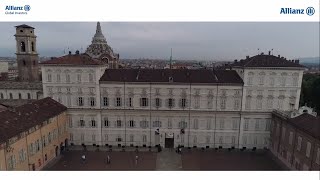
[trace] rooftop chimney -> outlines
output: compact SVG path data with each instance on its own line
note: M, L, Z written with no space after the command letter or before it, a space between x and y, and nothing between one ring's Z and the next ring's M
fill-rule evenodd
M262 55L264 55L263 51L261 54Z
M280 58L280 55L278 55L278 58Z
M79 55L79 50L78 51L77 49L76 54Z
M249 56L246 56L246 59L249 59Z
M298 64L299 64L299 60L295 60L295 63Z
M268 51L268 55L271 55L271 51Z
M72 54L70 50L69 53L70 56Z
M237 63L237 58L235 61L234 59L234 63Z

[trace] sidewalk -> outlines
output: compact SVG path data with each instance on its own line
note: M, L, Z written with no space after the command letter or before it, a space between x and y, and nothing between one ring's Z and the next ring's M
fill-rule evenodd
M161 152L157 153L156 168L156 170L161 171L175 171L182 170L182 164L181 155L176 153L175 150L176 149L169 149L163 148Z

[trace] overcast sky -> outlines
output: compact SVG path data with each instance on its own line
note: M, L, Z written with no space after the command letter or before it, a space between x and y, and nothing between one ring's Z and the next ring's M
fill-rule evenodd
M272 49L275 55L280 54L288 58L315 57L319 57L319 23L220 23L216 22L210 23L191 22L181 23L160 23L132 22L128 23L122 22L101 22L102 31L108 42L115 52L120 54L120 58L163 58L168 59L170 56L170 48L173 48L173 59L223 60L229 60L245 58L246 55L254 55L258 53L258 47L262 51L267 52ZM63 55L64 50L70 48L73 52L78 49L83 52L91 42L93 36L95 32L96 23L65 23L54 22L46 23L39 22L33 23L6 23L2 22L0 25L1 32L0 37L0 56L15 56L15 41L14 37L15 31L14 25L27 24L35 27L35 32L37 36L37 44L39 56L59 56Z

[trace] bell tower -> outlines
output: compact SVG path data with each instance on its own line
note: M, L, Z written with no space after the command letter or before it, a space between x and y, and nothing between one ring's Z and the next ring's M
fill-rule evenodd
M16 52L18 68L18 76L20 81L28 81L30 82L39 81L40 77L39 75L38 62L39 59L36 47L36 37L34 33L34 28L30 26L23 24L24 25L15 26L16 30L16 34L14 35L16 40Z

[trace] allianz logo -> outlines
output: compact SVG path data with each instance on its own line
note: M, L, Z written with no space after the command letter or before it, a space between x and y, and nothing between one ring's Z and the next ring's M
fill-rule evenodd
M305 9L300 9L286 8L281 8L280 14L304 14Z
M12 11L13 10L17 10L15 11L22 10L20 11L24 10L24 7L23 6L6 6L5 10Z

